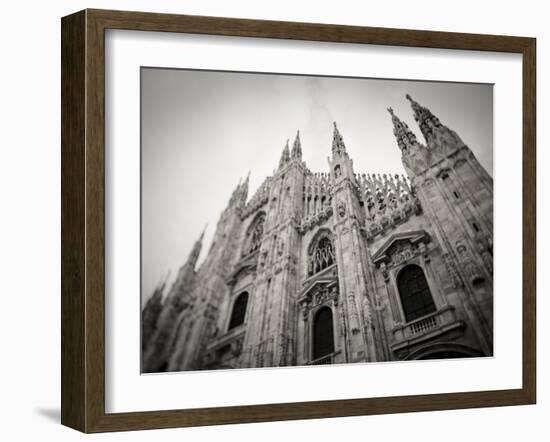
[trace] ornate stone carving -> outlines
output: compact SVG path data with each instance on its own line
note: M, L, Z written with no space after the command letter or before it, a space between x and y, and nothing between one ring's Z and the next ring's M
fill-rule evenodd
M493 260L491 240L486 238L485 236L480 234L476 239L477 243L477 250L482 259L485 266L491 275L493 274Z
M242 255L246 256L257 251L260 247L264 232L265 217L265 213L260 213L252 223L247 230L245 244L243 248Z
M338 309L339 322L340 330L340 336L344 337L345 335L346 337L346 323L345 314L344 310L343 303L341 303Z
M415 190L408 178L397 175L357 174L356 177L358 184L359 191L366 209L367 221L367 239L372 240L378 235L391 228L395 225L406 221L410 216L421 212L420 202L417 198Z
M283 242L282 238L279 238L277 246L277 254L281 257L284 251L284 240Z
M369 300L368 295L366 292L363 297L363 309L366 321L368 325L372 325L373 324L371 303ZM381 307L379 311L383 309L385 307Z
M264 251L261 251L259 261L259 268L262 269L265 267L267 259L268 252L266 250L262 250Z
M422 254L425 261L429 261L429 250L426 244L430 241L430 238L424 230L405 232L393 235L380 248L373 256L373 260L382 271L395 266L401 265L418 255Z
M380 269L384 280L386 283L389 281L389 273L385 262L382 262L380 265Z
M329 304L331 301L338 304L338 290L337 285L333 283L325 284L319 284L314 285L314 286L302 296L298 300L298 304L305 319L311 309L324 304Z
M410 244L400 244L399 246L395 246L394 250L391 253L391 265L395 266L401 264L410 259L416 255L418 251L417 249L413 249L412 245Z
M357 307L355 300L355 296L353 291L348 292L348 303L350 319L350 327L353 334L357 334L360 330L359 317Z
M300 233L304 233L323 223L332 216L333 210L331 206L326 206L314 215L309 216L301 220L301 224L297 228Z
M337 211L340 217L343 218L346 214L346 205L344 201L340 200L337 203Z
M444 254L443 256L446 269L452 281L455 288L461 287L463 285L459 275L456 268L455 263L452 257L448 254Z
M467 248L463 242L459 241L457 244L456 248L464 268L465 272L472 284L476 284L481 283L484 279L482 274L479 268L476 264Z
M425 263L429 263L431 259L426 244L422 242L423 243L419 243L418 247L418 251L422 256L424 260Z
M271 185L272 177L267 177L246 205L241 212L241 219L245 219L252 214L257 212L261 207L268 203L269 199L269 194Z

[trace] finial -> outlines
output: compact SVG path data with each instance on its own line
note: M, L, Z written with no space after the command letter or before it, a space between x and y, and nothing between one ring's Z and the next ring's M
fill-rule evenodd
M335 154L339 155L343 155L347 156L346 150L342 135L338 129L336 122L334 121L333 123L334 127L333 136L332 149L333 157Z
M392 117L395 116L394 112L392 107L388 107L387 109L389 113L390 113Z
M206 222L202 232L200 236L200 240L202 241L202 239L203 239L208 226L208 222L207 224Z
M406 95L406 99L410 101L412 104L414 101L411 96L407 93Z

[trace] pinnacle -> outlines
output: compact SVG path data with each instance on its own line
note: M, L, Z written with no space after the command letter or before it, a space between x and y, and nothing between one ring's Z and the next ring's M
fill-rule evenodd
M408 94L406 94L406 98L410 101L414 114L415 119L419 125L422 132L427 140L430 138L432 132L432 128L441 126L439 119L427 108L423 106L417 102Z
M298 129L293 145L292 152L291 154L292 158L301 158L302 154L301 144L300 137L300 132Z
M405 149L416 142L416 137L413 132L409 129L408 125L397 117L391 107L387 109L391 116L394 128L393 132L397 140L398 145L401 150Z
M279 163L279 168L282 168L290 159L289 140L288 138L286 141L286 143L283 149Z
M346 154L346 150L342 135L340 133L337 126L336 122L334 120L333 124L334 128L333 134L332 151L333 155L336 154Z

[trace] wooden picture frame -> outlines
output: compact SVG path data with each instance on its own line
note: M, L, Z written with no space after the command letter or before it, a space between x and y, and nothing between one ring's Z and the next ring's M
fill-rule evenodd
M62 19L62 340L62 424L86 432L97 432L318 418L528 404L536 403L536 310L535 306L536 272L536 40L532 38L302 23L99 10L84 10ZM522 55L523 73L523 299L523 385L518 389L290 403L108 414L105 410L105 120L105 35L106 29L154 31L297 40L516 53Z

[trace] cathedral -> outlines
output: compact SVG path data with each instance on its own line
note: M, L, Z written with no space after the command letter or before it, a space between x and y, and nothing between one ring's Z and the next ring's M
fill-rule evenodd
M493 356L493 179L456 132L446 126L428 109L407 95L416 121L424 137L424 143L388 108L406 176L356 173L350 151L335 123L327 172L311 172L303 160L299 132L291 147L286 143L275 174L266 178L252 197L248 199L248 178L237 186L218 221L212 243L203 263L197 268L203 235L198 239L169 289L161 283L142 309L142 373L171 371L314 365Z

